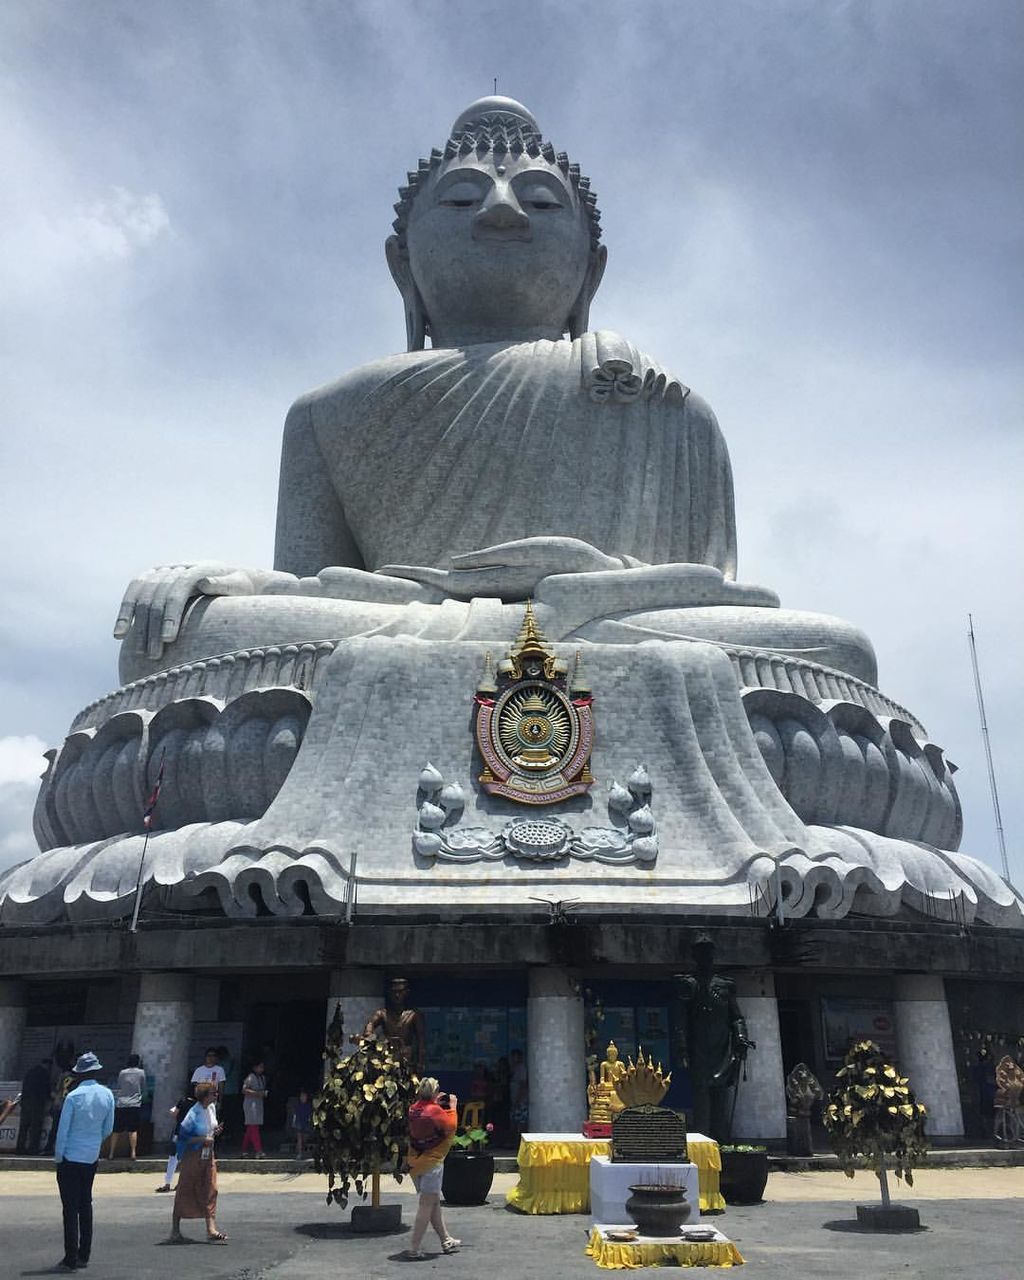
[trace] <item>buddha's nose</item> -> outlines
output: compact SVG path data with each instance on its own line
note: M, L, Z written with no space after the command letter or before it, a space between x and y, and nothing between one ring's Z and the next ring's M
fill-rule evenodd
M494 191L474 220L477 226L492 230L524 230L529 228L530 222L510 189Z

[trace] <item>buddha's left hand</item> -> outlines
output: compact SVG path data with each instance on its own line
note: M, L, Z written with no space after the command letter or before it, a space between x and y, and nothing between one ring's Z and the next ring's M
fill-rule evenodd
M415 566L389 565L377 571L393 577L407 578L437 586L448 595L468 599L481 596L498 597L507 601L523 600L532 596L541 580L552 575L618 570L636 566L639 562L627 556L610 556L582 540L566 537L540 536L507 542L451 558L451 569L445 570Z

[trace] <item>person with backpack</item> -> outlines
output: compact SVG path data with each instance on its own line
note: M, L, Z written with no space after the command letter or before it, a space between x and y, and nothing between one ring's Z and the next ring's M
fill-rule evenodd
M445 1254L456 1253L462 1243L448 1232L440 1205L444 1160L451 1146L457 1127L457 1100L456 1096L441 1093L438 1079L426 1076L417 1085L417 1097L408 1111L409 1143L408 1168L419 1196L417 1213L410 1237L409 1247L402 1255L404 1260L421 1261L427 1257L421 1246L428 1224L434 1228Z

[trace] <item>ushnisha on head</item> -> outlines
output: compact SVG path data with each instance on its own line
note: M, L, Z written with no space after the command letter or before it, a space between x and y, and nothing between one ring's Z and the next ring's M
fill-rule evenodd
M456 119L444 150L433 150L399 191L393 235L385 242L388 264L405 303L408 350L423 349L428 334L434 347L455 347L480 343L577 337L587 330L590 303L600 282L608 254L600 242L600 214L587 177L543 139L534 116L523 106L510 98L488 97L475 102Z

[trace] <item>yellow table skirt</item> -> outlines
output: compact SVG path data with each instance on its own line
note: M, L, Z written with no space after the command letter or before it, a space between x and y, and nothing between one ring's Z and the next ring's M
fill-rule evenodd
M518 1151L519 1182L507 1195L508 1204L524 1213L537 1214L581 1213L589 1210L589 1164L591 1155L610 1155L610 1140L589 1140L581 1137L578 1141L554 1140L522 1140ZM701 1213L724 1211L725 1203L719 1189L721 1164L718 1144L711 1139L703 1141L688 1140L689 1158L697 1167Z
M729 1267L743 1265L744 1260L733 1242L640 1241L635 1243L612 1242L604 1239L600 1231L593 1229L585 1252L603 1269L634 1269L671 1264L686 1267Z

